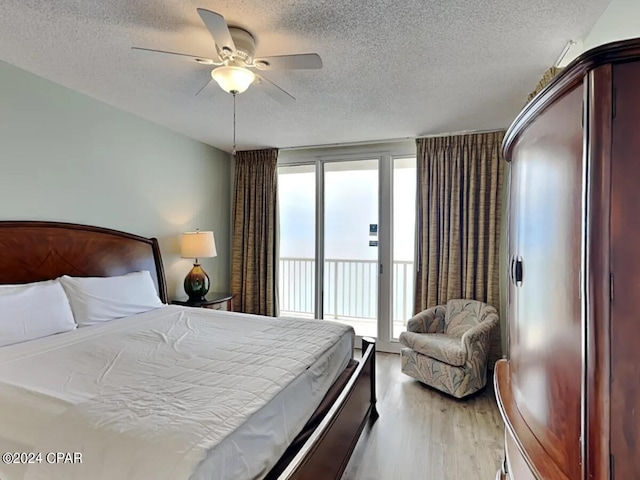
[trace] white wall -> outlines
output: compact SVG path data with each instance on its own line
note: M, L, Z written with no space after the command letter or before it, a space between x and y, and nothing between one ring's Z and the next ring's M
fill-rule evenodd
M159 239L166 272L170 297L183 296L182 280L191 267L191 261L179 257L180 232L196 229L215 231L218 255L215 259L203 259L202 263L211 278L213 291L227 291L229 282L230 190L231 163L228 154L4 63L0 61L0 220L54 220L102 226Z
M585 50L610 42L627 39L640 37L640 0L613 0L596 23L584 41Z
M565 66L586 51L601 45L617 41L640 37L640 0L612 0L612 1L594 25L588 35L583 39L575 39L579 43L572 47L563 60L560 66Z

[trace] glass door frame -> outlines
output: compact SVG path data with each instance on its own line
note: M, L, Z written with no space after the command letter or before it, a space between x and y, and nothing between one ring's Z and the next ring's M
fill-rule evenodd
M393 229L393 163L395 158L416 158L415 140L406 140L400 142L306 149L292 149L283 151L279 154L278 165L286 166L315 164L316 183L315 232L315 297L314 314L315 318L322 318L324 305L324 263L325 259L324 240L325 186L324 181L326 164L344 161L378 160L378 287L377 350L395 353L400 352L400 344L393 337ZM361 338L356 336L356 349L361 347Z

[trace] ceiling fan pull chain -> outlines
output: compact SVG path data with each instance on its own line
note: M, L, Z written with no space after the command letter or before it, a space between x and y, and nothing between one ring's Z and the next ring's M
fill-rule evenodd
M235 156L236 154L236 97L237 93L232 93L233 97L233 144L232 155Z

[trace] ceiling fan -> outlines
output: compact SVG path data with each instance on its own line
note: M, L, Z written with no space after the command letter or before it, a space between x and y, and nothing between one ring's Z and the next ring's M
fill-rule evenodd
M249 69L266 70L299 69L322 69L322 61L319 55L314 53L305 54L258 57L254 56L256 43L252 34L246 30L238 27L229 27L223 16L217 13L201 8L197 8L198 13L211 34L215 43L215 54L211 59L183 53L165 51L139 47L131 47L135 50L188 57L200 64L214 67L211 72L211 79L195 94L197 95L214 79L224 91L234 95L245 92L253 83L262 88L277 101L287 104L296 100L293 96L263 76Z

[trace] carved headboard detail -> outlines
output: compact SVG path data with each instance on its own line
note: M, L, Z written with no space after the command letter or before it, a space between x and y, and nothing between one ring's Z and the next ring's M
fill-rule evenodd
M62 275L81 276L116 276L136 271L149 270L161 300L167 302L166 283L162 261L157 239L144 237L105 228L66 223L31 221L0 221L0 284L19 284L52 279Z

